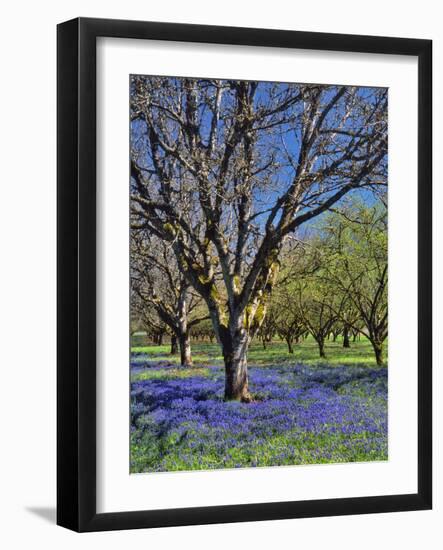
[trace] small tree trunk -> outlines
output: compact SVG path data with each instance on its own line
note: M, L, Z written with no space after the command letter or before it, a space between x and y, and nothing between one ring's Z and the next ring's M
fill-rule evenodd
M158 334L158 339L157 343L159 347L160 346L163 344L163 334L162 332Z
M350 348L349 333L349 327L346 325L345 325L343 333L343 347L346 348Z
M170 354L172 355L176 355L178 352L178 344L177 337L173 334L171 337L171 349Z
M321 337L317 339L317 342L319 350L319 354L321 358L326 358L326 355L324 349L324 338L321 338Z
M180 350L181 361L181 365L185 367L191 367L192 365L191 347L190 342L189 335L185 334L180 336L179 340Z
M286 341L288 348L288 353L293 354L294 352L294 350L292 346L292 339L288 336L287 338L286 336Z
M224 335L222 344L225 367L225 400L235 400L245 402L250 402L252 398L249 392L248 387L247 353L249 342L249 336L244 329L239 329L235 335L229 334Z
M266 338L264 337L263 336L262 341L263 349L265 350L267 349L266 342Z

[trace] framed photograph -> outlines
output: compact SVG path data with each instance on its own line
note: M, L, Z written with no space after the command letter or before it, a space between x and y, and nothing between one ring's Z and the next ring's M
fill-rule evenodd
M431 250L431 105L432 43L428 40L81 18L58 25L58 524L77 531L91 531L430 509L432 505Z

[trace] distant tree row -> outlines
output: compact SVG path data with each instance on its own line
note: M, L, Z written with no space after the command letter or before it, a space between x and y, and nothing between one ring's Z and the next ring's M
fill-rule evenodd
M269 312L260 332L263 343L269 342L276 333L287 342L289 352L293 353L293 344L310 333L318 345L320 357L325 357L325 340L331 336L335 339L342 334L344 347L350 347L350 336L363 335L369 340L373 348L377 364L383 364L383 346L388 334L388 311L387 292L388 274L387 251L387 219L385 207L380 203L369 208L362 203L354 203L341 210L328 213L317 227L315 235L303 242L298 241L294 247L282 256L281 282L277 284L271 299Z

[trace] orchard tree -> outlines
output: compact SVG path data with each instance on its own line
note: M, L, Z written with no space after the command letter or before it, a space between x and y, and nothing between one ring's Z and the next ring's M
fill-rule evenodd
M272 342L273 336L277 331L278 311L278 307L272 301L271 304L268 306L266 315L259 329L258 335L262 341L263 349L266 350L267 348L267 344Z
M341 322L342 328L341 333L343 337L343 348L351 348L350 337L352 333L356 326L358 326L360 318L360 315L358 310L351 299L347 298L344 303L341 312Z
M288 280L285 285L279 285L272 298L271 310L276 310L277 312L275 323L278 334L286 342L288 349L288 353L294 354L293 343L298 344L300 339L307 330L296 289Z
M149 312L149 308L154 309L161 321L171 330L171 354L177 351L177 340L180 351L181 366L191 366L192 362L190 338L190 332L193 327L203 320L208 318L207 313L202 312L202 302L200 297L194 293L182 273L178 270L175 256L169 244L141 230L131 232L131 290L138 296L138 300Z
M319 232L313 234L305 241L301 247L296 247L288 257L285 262L293 265L287 276L287 285L283 290L282 309L285 303L289 305L288 311L282 315L283 319L287 318L286 324L289 324L292 317L298 328L298 339L306 332L311 334L318 346L320 358L326 358L325 349L325 341L331 335L342 331L341 314L345 306L347 295L339 291L330 277L326 267L324 235Z
M324 225L326 245L324 252L324 262L327 267L329 279L334 282L338 290L346 295L353 313L349 316L349 309L344 309L340 315L344 322L368 338L372 345L377 364L383 365L383 346L388 334L388 258L387 235L387 209L380 203L370 207L366 206L361 202L354 202L337 214L329 215ZM342 313L348 313L348 318Z
M158 345L162 345L163 341L163 336L168 332L168 328L165 324L159 317L157 312L154 308L147 304L131 288L131 325L134 324L147 333L148 338Z
M299 308L304 323L307 329L317 343L320 357L326 359L325 346L325 341L338 319L341 310L342 300L332 286L324 281L323 277L317 274L304 279L299 284L297 294L299 302Z
M327 211L354 189L385 186L387 169L387 89L180 78L133 76L130 87L131 139L131 199L133 228L144 228L172 247L181 273L206 302L217 338L221 345L225 366L225 399L252 400L248 389L247 352L250 341L263 323L269 299L279 271L279 258L284 240L306 222Z

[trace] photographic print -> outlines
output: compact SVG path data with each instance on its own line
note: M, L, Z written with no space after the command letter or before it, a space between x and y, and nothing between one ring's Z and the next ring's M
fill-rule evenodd
M381 461L388 460L388 343L388 89L375 87L131 75L129 84L130 164L130 473L140 473Z

